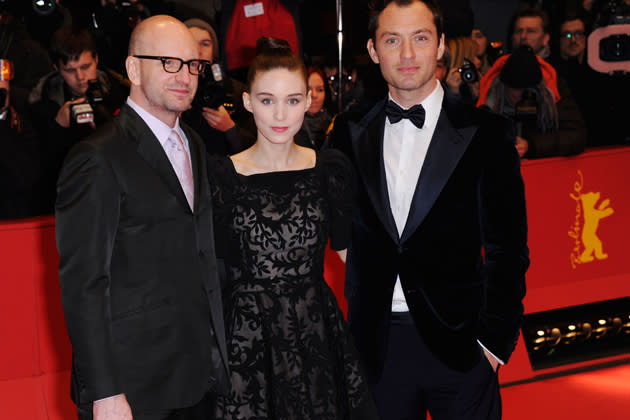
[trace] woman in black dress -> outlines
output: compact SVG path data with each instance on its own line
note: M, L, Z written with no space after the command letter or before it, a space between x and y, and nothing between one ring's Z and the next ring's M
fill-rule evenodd
M323 278L325 248L329 239L332 249L345 250L350 236L350 214L353 180L349 163L343 155L333 150L319 152L295 144L293 138L299 129L310 103L305 66L284 41L261 38L257 46L259 52L249 70L247 91L243 96L245 108L253 113L258 132L257 141L251 148L230 157L211 157L208 167L212 187L217 251L226 263L227 279L224 292L231 385L230 394L219 400L217 417L226 419L331 420L375 418L375 410L342 314L337 305L335 297Z

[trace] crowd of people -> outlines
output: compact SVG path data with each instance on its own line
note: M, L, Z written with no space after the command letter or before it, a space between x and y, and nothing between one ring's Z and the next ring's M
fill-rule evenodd
M241 22L222 13L221 26L194 16L194 12L166 0L120 2L107 0L79 6L69 0L67 8L58 2L52 13L26 13L25 8L9 7L12 1L0 4L0 58L13 64L12 80L5 79L7 98L3 111L10 106L14 117L19 116L20 125L12 124L3 138L10 155L4 157L1 169L6 175L3 190L9 192L7 202L0 206L2 219L52 213L55 199L55 183L63 160L70 148L113 116L125 100L130 84L124 68L126 45L134 25L153 14L167 13L183 19L198 43L200 58L210 63L200 81L197 97L182 118L201 135L209 152L224 155L238 153L255 143L256 131L252 116L242 105L246 67L227 54L226 47L239 39L226 37ZM572 2L580 6L550 9L522 8L511 20L508 48L489 40L464 2L442 0L446 18L446 50L435 74L448 90L471 102L502 114L513 121L519 155L523 158L574 155L591 146L630 143L630 135L622 122L629 109L630 82L621 74L605 74L594 71L588 63L587 36L606 16L603 2ZM314 100L296 140L298 144L318 149L324 144L335 116L341 111L362 108L379 99L386 90L384 81L375 67L361 60L362 51L345 52L343 59L343 75L338 77L338 55L332 47L325 56L314 56L300 49L301 35L297 8L286 6L285 10L295 21L293 26L281 30L296 33L292 48L303 55L309 68L309 84ZM526 51L520 51L504 69L512 53L528 47L538 58L536 63ZM78 112L92 107L93 114ZM8 140L17 136L26 140Z
M19 217L55 212L62 303L73 352L71 391L80 420L141 419L424 419L428 411L434 420L501 419L498 367L508 362L518 340L529 260L524 186L520 171L520 159L579 154L589 145L628 143L628 131L615 119L628 105L610 101L597 82L624 89L628 80L595 72L587 66L588 10L556 18L558 35L544 10L525 7L512 18L509 53L498 52L479 26L430 0L388 0L372 4L365 50L371 64L348 61L341 69L326 57L304 60L296 4L270 0L257 3L227 2L219 31L206 19L179 16L170 2L137 2L122 15L119 2L106 0L91 15L95 22L126 22L114 32L65 24L62 4L55 9L57 26L44 46L9 9L0 9L0 141L6 147L0 165L4 197L0 217ZM325 248L329 245L346 264L347 323L323 277ZM250 42L254 29L242 27L249 17L261 17L277 31Z
M3 124L5 148L12 152L2 158L3 190L10 194L0 209L1 219L53 213L56 180L63 160L70 148L112 117L124 102L130 86L124 67L126 44L135 25L153 14L167 13L183 19L198 43L200 58L210 63L200 81L195 101L182 117L202 138L209 153L228 155L240 152L255 143L256 130L252 116L243 106L246 67L225 50L235 42L251 59L252 55L245 42L234 36L235 26L243 29L243 23L227 13L234 5L224 8L220 26L196 16L182 4L180 12L175 2L157 0L122 2L108 0L81 5L57 2L52 12L27 13L25 7L9 7L17 2L3 2L0 8L0 59L13 63L12 80L5 79L7 98L3 107L3 121L7 121L9 105L14 119L19 116L20 124ZM588 65L587 36L606 16L603 2L565 2L579 6L552 9L522 8L511 20L508 48L489 40L464 1L441 0L445 15L446 54L439 60L436 76L448 90L477 105L486 107L511 119L516 135L516 147L522 159L579 154L588 146L630 143L630 134L622 122L629 109L630 82L621 74L602 74ZM331 47L324 57L300 50L301 35L298 8L281 3L273 5L275 13L285 13L293 19L293 26L279 29L271 22L265 24L281 34L292 31L290 46L305 57L309 72L309 86L314 100L296 140L298 144L317 149L323 147L335 115L376 102L387 89L377 68L359 57L367 57L362 51L344 52L343 75L338 75L338 53ZM42 30L50 30L54 35L46 37ZM621 10L627 2L619 1Z

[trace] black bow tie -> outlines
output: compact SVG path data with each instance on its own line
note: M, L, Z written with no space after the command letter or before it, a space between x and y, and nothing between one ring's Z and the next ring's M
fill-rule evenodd
M425 118L425 111L422 105L418 104L413 106L407 110L403 109L394 102L390 100L386 103L385 112L389 120L392 124L399 122L403 118L409 119L417 128L422 128Z

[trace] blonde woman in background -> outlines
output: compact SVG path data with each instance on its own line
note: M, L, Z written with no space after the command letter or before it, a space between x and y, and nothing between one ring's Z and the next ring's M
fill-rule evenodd
M449 69L444 82L450 92L461 96L468 101L475 103L479 93L479 80L481 76L479 70L481 63L477 56L478 44L469 37L458 37L456 38L447 39L446 45L449 52L450 62L446 64Z

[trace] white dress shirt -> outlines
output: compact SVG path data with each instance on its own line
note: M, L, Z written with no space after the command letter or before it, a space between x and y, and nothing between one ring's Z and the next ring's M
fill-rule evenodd
M440 114L444 92L440 84L436 79L436 87L421 103L425 110L425 121L422 128L418 128L408 119L404 118L395 124L390 123L386 118L384 133L383 154L389 200L391 209L399 235L401 236L405 226L420 173ZM399 276L397 277L392 304L392 312L404 312L409 310L402 289Z

